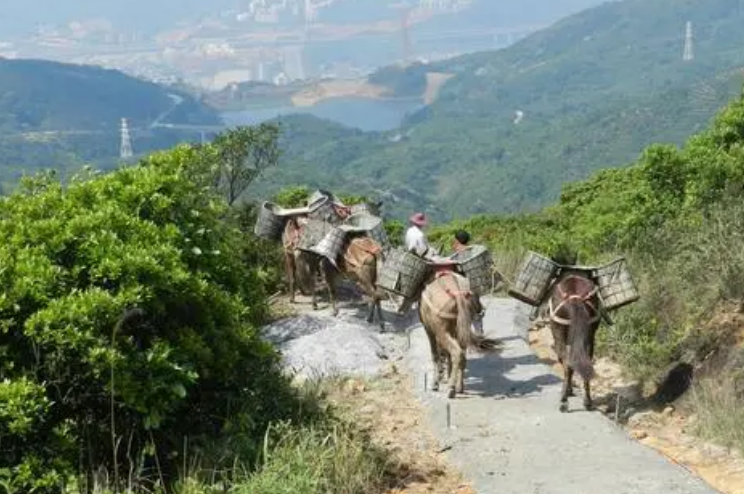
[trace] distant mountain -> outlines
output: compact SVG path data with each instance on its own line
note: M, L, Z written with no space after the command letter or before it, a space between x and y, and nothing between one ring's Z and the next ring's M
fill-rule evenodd
M7 132L50 130L105 130L118 129L121 117L127 118L133 127L148 125L160 116L165 115L165 121L173 123L191 123L214 124L221 122L219 116L212 110L200 104L190 95L126 75L119 71L92 66L84 66L36 60L0 60L0 130Z
M478 53L424 66L415 66L396 76L394 70L385 71L386 84L403 95L421 91L427 71L452 74L434 103L412 116L395 132L319 140L285 155L284 168L273 171L265 180L280 185L283 172L295 177L294 170L300 170L310 180L332 182L335 187L387 191L401 199L400 208L426 207L444 217L494 211L507 212L538 209L556 198L563 183L583 179L596 169L628 163L649 143L661 141L680 143L691 133L705 125L715 112L740 90L744 51L744 14L738 0L627 0L604 4L570 16L502 51ZM689 19L694 27L695 61L682 61L685 24ZM523 117L515 124L517 112Z
M159 118L161 123L215 125L222 121L215 111L183 92L134 78L117 71L95 67L34 60L0 60L0 184L14 181L22 172L48 166L62 169L93 161L99 164L113 164L118 156L119 127L121 118L128 118L136 153L171 146L182 139L195 139L194 133L188 134L170 129L165 130L149 129L150 124Z

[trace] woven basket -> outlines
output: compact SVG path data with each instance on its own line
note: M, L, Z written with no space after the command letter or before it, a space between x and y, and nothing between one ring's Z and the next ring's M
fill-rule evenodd
M458 263L461 271L468 279L472 290L479 295L484 295L490 292L494 288L493 265L493 261L490 253L486 247L481 245L473 245L468 249L454 254L449 258Z
M624 306L632 303L638 300L640 296L631 276L625 258L620 258L602 267L596 269L595 276L604 308L609 311L618 309Z
M327 258L335 264L345 245L346 241L346 232L336 227L331 227L324 237L315 246L310 248L309 250Z
M428 263L424 260L415 255L400 249L394 249L390 253L384 263L379 276L377 284L378 287L388 291L402 296L408 298L414 297L420 289L429 271L430 267Z
M332 201L328 197L322 196L320 198L312 203L308 206L310 211L307 217L333 224L339 224L342 222L342 218L338 214Z
M314 252L313 248L317 246L324 238L333 227L331 224L315 219L310 218L307 222L303 229L299 239L297 249Z
M361 204L350 205L350 212L352 215L365 213L369 215L375 216L379 216L379 211L374 211L374 208L370 204L366 203L359 203Z
M281 240L287 217L277 215L279 208L271 202L264 202L260 208L254 230L255 235L270 240L277 241Z
M342 227L353 233L362 233L373 240L385 251L391 247L382 219L376 216L366 213L358 213L350 216L345 220Z
M530 305L535 306L539 305L543 298L559 268L560 267L550 259L531 251L526 255L516 279L513 284L508 290L509 295Z

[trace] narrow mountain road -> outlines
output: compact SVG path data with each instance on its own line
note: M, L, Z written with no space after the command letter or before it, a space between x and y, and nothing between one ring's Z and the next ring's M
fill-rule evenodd
M526 341L527 316L523 306L512 300L489 298L484 328L487 334L504 340L504 349L499 355L469 356L465 386L467 394L448 401L443 390L438 393L423 390L425 382L430 388L432 374L429 347L424 329L417 325L412 331L407 363L415 379L416 393L429 413L429 425L447 452L449 461L462 471L479 494L596 494L608 492L614 494L705 494L717 492L683 468L669 461L655 451L630 439L624 431L598 412L586 412L583 408L580 388L570 401L570 413L561 413L558 409L561 381L533 354ZM447 405L449 401L449 428Z

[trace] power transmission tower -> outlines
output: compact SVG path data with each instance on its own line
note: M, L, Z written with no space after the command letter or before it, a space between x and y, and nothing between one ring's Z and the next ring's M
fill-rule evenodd
M690 61L694 60L694 52L693 37L692 24L689 20L686 24L685 40L683 56L683 61Z
M121 118L121 127L120 132L121 132L120 155L120 159L125 160L132 158L133 154L128 126L126 118Z

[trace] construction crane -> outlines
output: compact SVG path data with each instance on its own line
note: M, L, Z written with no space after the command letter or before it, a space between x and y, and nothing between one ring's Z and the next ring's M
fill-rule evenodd
M389 5L390 7L399 11L401 28L402 47L403 57L402 64L406 65L411 62L412 54L412 45L409 30L409 23L411 12L415 9L413 5L406 1L399 2Z

